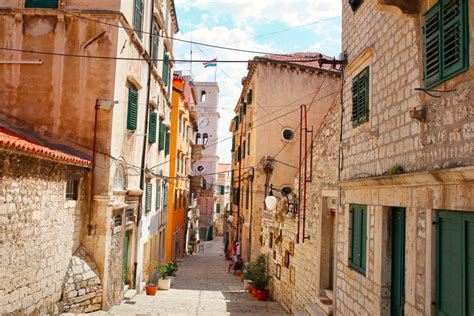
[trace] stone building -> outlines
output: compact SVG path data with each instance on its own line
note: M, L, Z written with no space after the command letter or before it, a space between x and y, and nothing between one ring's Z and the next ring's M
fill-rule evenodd
M173 65L173 42L168 38L179 30L173 1L112 1L4 0L0 9L0 28L9 32L0 32L0 42L9 49L0 51L0 120L37 134L51 142L72 148L92 158L91 184L86 191L87 211L83 219L85 225L80 242L101 277L102 293L102 308L107 309L114 304L120 303L127 288L141 290L143 261L150 256L164 256L164 225L162 219L166 209L166 204L157 206L158 188L162 187L161 194L166 195L166 183L160 179L168 173L165 150L166 132L169 128L170 98L170 75ZM160 134L159 121L165 128Z
M439 1L429 0L410 1L367 0L363 1L343 1L342 47L348 56L348 64L344 73L341 160L341 206L337 214L335 290L335 312L340 315L354 314L387 315L472 315L474 311L474 258L474 202L473 198L474 158L474 95L474 35L474 2L466 0Z
M230 188L231 168L232 168L231 164L223 163L219 163L217 170L216 195L215 220L215 236L223 236L225 230L224 228L226 224L225 217L226 212L229 210L230 205L230 201L229 196Z
M335 288L334 271L336 239L336 219L338 192L338 157L341 113L340 103L337 98L325 116L320 128L314 132L313 161L308 160L308 164L312 163L312 179L307 185L306 211L304 215L301 200L299 206L300 212L298 216L296 207L292 209L289 203L298 204L297 194L290 194L287 198L275 192L279 200L277 211L264 210L263 215L263 229L264 233L261 251L267 255L271 279L270 286L273 299L277 301L287 310L299 315L307 313L318 315L326 311L329 315L332 311L333 288ZM298 191L297 173L291 178L295 180L295 189ZM304 240L302 230L298 230L298 224L305 227Z
M198 99L197 108L198 127L199 131L196 135L196 143L202 143L204 147L202 158L195 162L194 167L194 175L203 177L205 181L198 197L197 206L199 210L199 221L200 225L199 229L200 239L205 240L212 237L213 226L214 222L216 175L217 166L219 158L217 155L218 131L218 126L220 115L218 110L219 100L219 88L217 82L201 82L193 81Z
M243 89L234 111L237 115L231 123L230 130L233 134L232 147L232 168L231 211L234 217L233 232L229 240L236 239L241 242L241 251L245 261L255 260L261 252L262 238L269 233L262 225L264 214L264 200L271 184L277 193L294 191L294 175L298 168L298 155L300 147L300 105L306 104L308 127L316 131L321 125L339 90L339 72L326 65L321 67L316 60L320 53L295 53L283 56L277 55L269 55L257 57L249 65L249 71L243 82Z
M69 283L72 287L70 291L63 292L66 276L70 266L70 262L80 248L82 234L85 229L83 222L87 212L87 188L90 181L90 169L92 165L89 157L79 154L73 150L49 142L27 131L16 129L0 121L0 227L0 311L1 315L16 314L57 314L64 308L59 302L63 296L64 305L69 297L72 306L81 311L100 309L102 297L102 287L100 283L82 285L74 282ZM89 271L92 278L97 278L97 272ZM82 293L74 292L77 288Z

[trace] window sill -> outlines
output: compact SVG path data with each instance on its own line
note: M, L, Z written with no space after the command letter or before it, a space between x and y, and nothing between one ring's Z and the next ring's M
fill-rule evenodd
M366 275L366 270L363 269L355 265L350 262L349 262L348 266L350 269L355 271L361 274L365 277Z
M457 76L465 72L469 69L469 64L467 64L467 65L454 73L431 84L429 85L425 85L425 89L433 89L442 84L447 82Z
M112 234L114 235L120 233L122 230L122 226L116 226L118 227L113 227Z

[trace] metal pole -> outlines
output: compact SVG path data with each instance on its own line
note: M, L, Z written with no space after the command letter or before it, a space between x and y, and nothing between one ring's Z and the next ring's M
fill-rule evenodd
M96 143L97 127L98 113L99 105L99 101L100 100L96 99L95 108L94 130L93 143L92 163L91 180L91 186L89 194L89 216L87 228L88 228L88 236L91 236L92 232L92 222L93 196L95 188L95 179L94 174L96 162Z
M305 135L304 133L305 138L304 143L304 186L303 213L303 217L302 237L302 243L304 243L306 237L305 232L306 209L306 203L307 183L307 114L306 107L305 105L304 118L304 127Z
M302 153L302 142L303 120L303 111L305 107L304 103L303 105L300 106L300 135L299 140L300 144L299 149L299 155L298 176L298 200L297 221L297 234L296 243L299 243L300 231L300 218L301 196L301 175Z

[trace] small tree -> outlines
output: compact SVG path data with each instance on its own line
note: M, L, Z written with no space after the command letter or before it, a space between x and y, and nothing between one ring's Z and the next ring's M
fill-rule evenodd
M253 283L255 290L261 291L266 289L268 285L270 279L268 273L265 254L261 254L258 258L250 267L248 276L249 276Z

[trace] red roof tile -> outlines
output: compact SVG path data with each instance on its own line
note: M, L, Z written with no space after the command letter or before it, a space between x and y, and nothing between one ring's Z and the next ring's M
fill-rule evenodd
M41 156L53 160L86 167L90 167L92 165L91 161L72 155L61 152L39 144L20 135L4 127L0 127L0 148L4 148L16 150L25 152L27 154Z
M267 55L259 56L255 57L255 60L265 60L277 62L281 62L281 64L286 64L291 65L308 68L312 68L316 70L323 70L338 73L340 72L332 67L332 65L326 64L320 66L318 59L319 60L321 54L318 52L298 52L294 53L282 55ZM321 56L324 58L328 59L332 59L334 58L324 55Z

